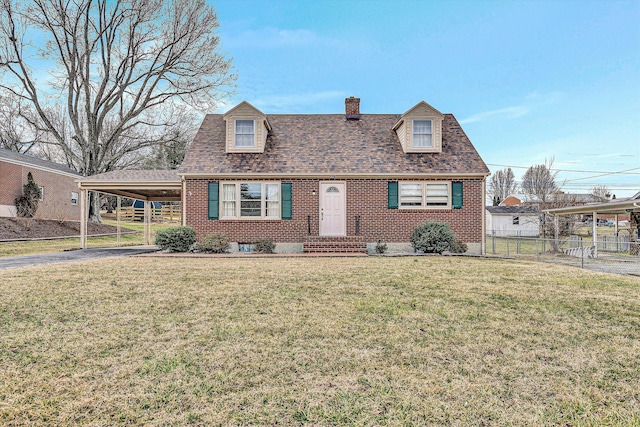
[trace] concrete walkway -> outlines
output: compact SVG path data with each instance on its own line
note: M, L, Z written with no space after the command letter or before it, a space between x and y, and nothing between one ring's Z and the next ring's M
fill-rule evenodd
M0 270L11 268L26 267L35 265L55 263L76 261L100 258L130 256L154 252L160 250L155 246L128 246L130 247L106 248L84 249L44 254L9 257L0 257Z

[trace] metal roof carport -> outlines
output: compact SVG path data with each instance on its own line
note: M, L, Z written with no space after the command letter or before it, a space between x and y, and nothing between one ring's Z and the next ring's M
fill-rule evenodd
M553 215L556 222L556 231L557 229L557 221L558 215L590 214L593 215L592 231L593 243L596 249L596 257L597 255L597 214L615 214L615 233L618 234L618 215L623 214L630 214L631 219L630 223L632 227L635 222L635 228L640 226L638 219L640 216L640 192L629 199L618 201L613 201L602 203L542 210L547 214Z
M87 202L88 192L92 191L142 200L144 201L144 210L145 244L150 244L150 201L181 201L183 185L182 179L175 170L121 170L90 176L76 180L81 193L80 199L81 209L81 223L80 232L81 248L86 250L87 228ZM118 221L118 235L120 230Z

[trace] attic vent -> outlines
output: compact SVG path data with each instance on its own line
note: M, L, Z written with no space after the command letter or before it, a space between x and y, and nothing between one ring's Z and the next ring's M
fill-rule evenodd
M326 193L339 193L339 189L333 185L326 190Z

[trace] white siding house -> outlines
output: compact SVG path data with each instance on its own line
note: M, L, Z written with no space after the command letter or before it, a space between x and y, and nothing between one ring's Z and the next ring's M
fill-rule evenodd
M488 235L501 236L514 236L535 237L539 236L540 224L540 215L538 211L535 207L527 206L490 206L486 208L487 212L486 217L486 231Z

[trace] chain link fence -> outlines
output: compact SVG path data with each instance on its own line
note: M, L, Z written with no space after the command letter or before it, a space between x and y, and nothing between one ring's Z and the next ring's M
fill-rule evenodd
M591 237L573 236L561 239L552 239L525 237L498 237L490 234L486 239L486 254L489 255L527 258L543 262L561 263L603 272L640 276L640 242L634 242L627 236L599 236L595 245Z

